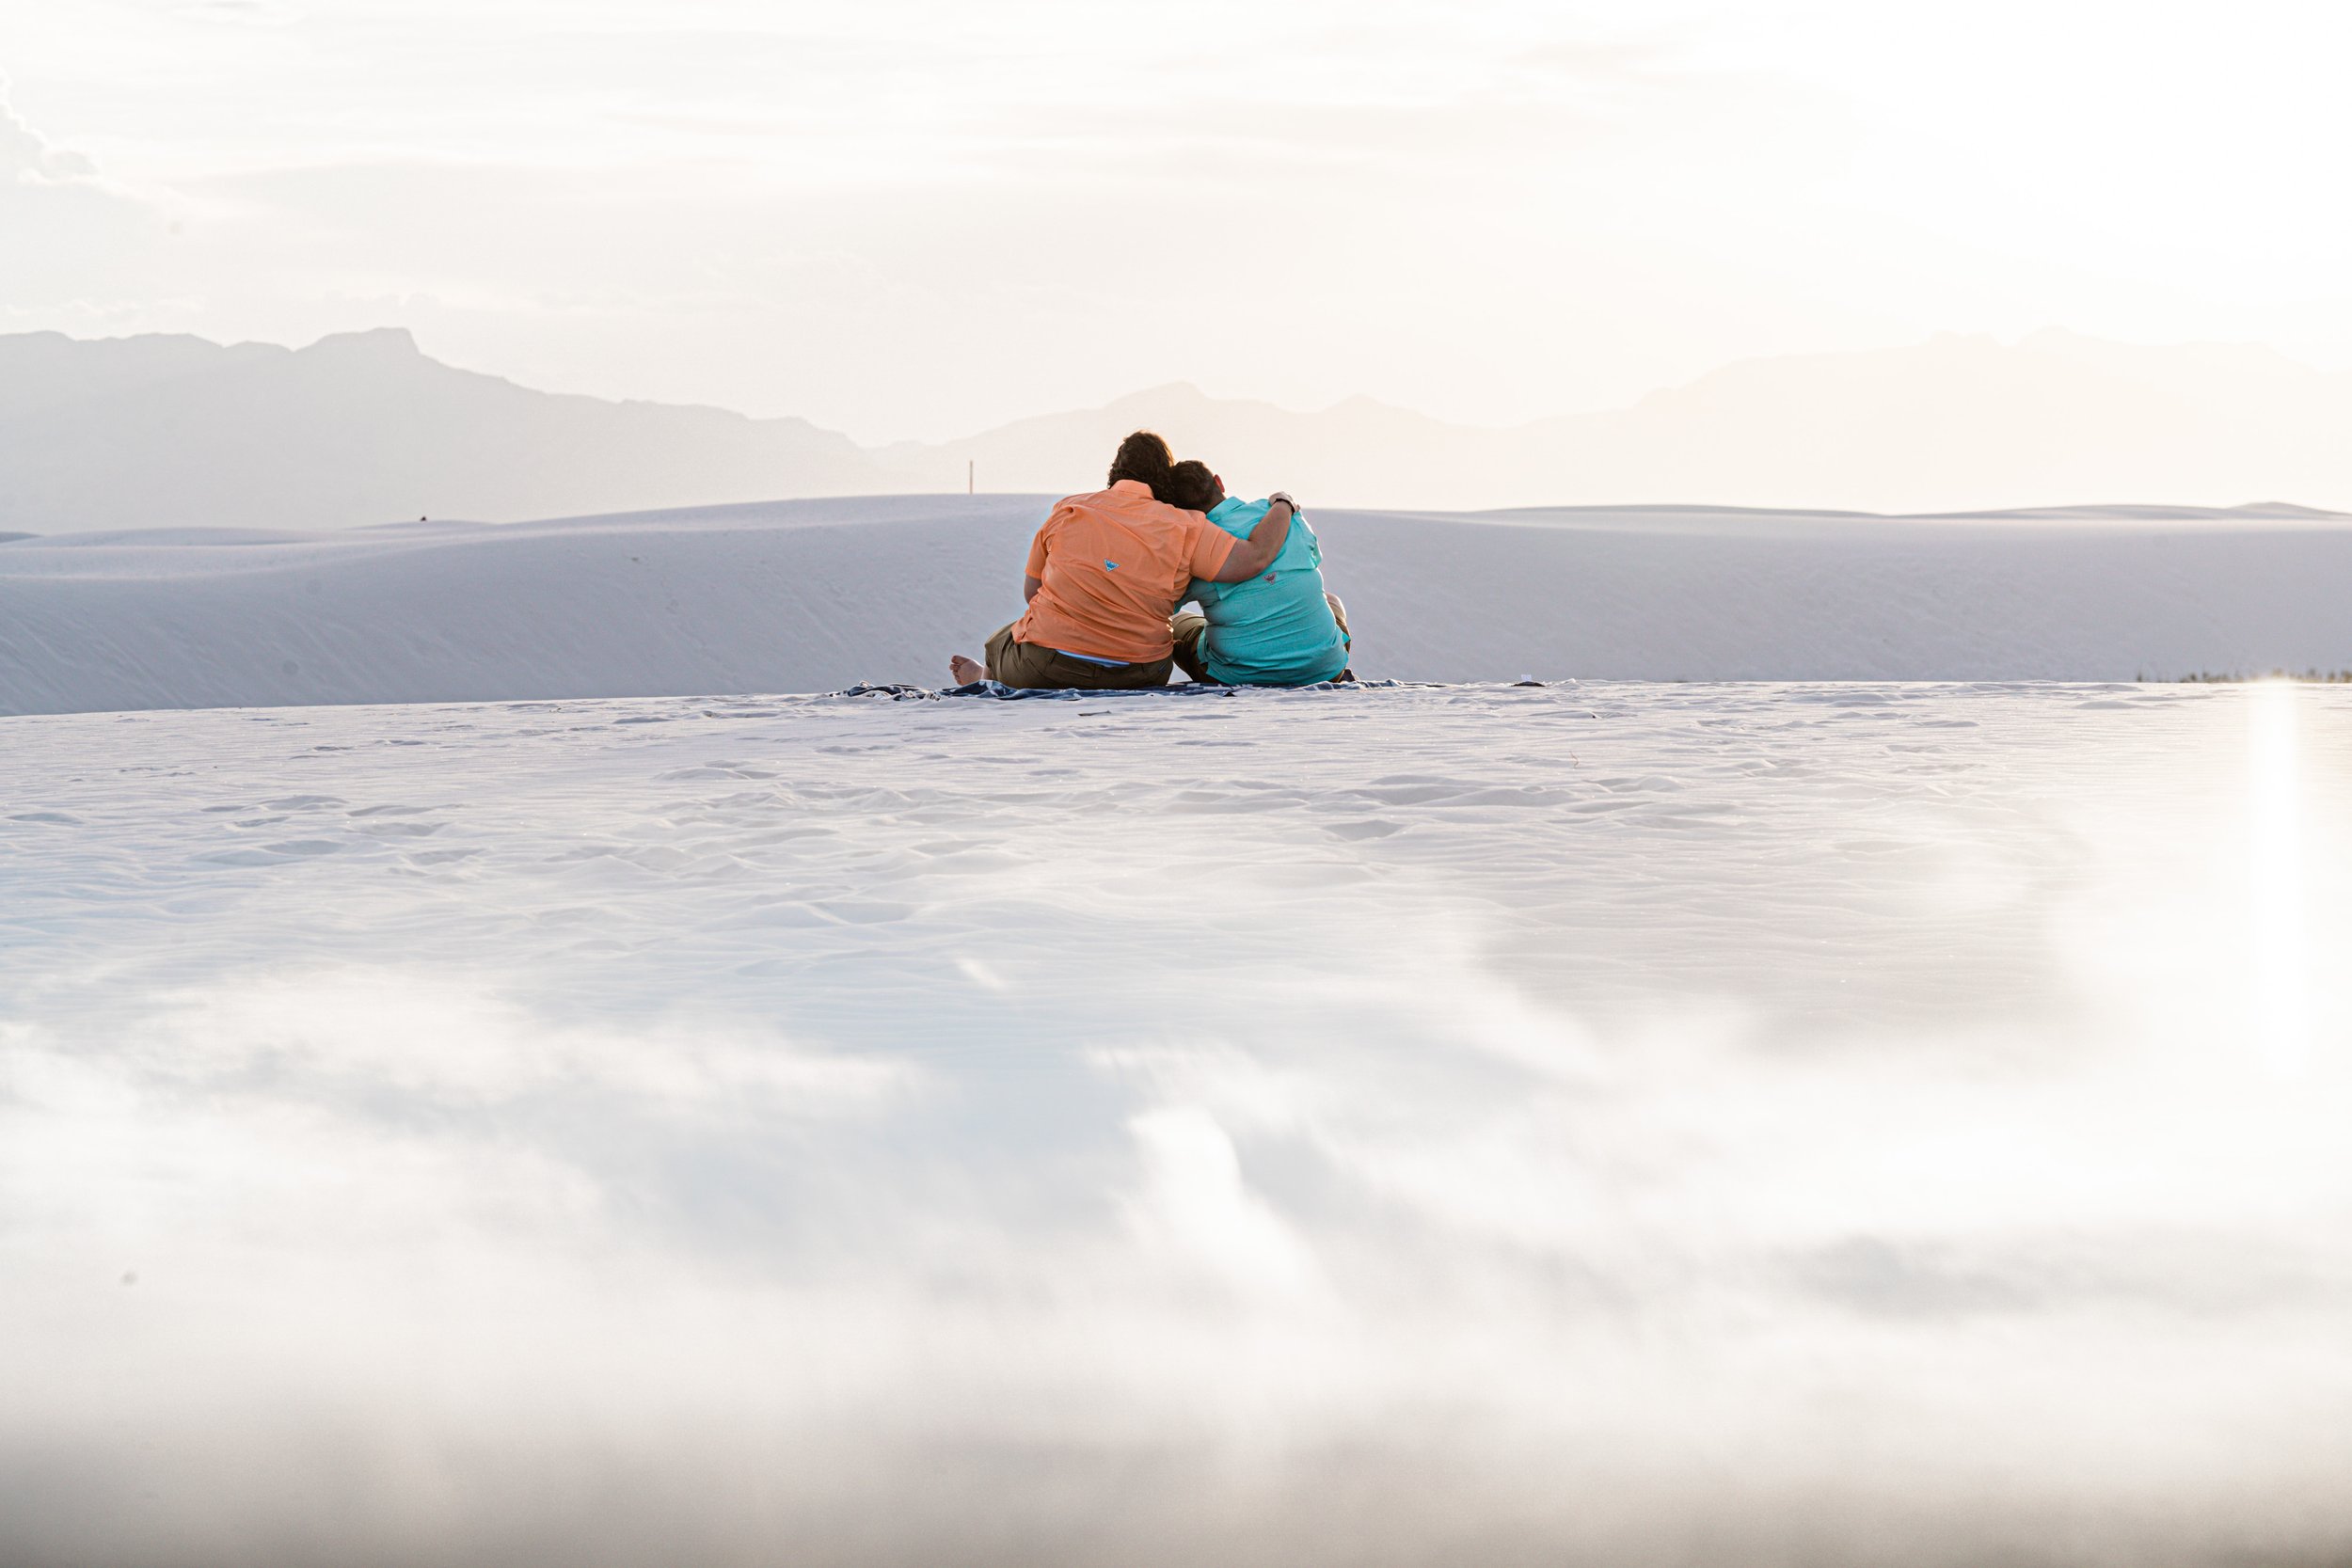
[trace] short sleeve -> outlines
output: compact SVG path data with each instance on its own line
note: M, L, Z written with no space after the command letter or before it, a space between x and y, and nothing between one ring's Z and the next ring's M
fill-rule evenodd
M1029 578L1042 580L1047 558L1047 537L1057 514L1041 525L1033 539L1025 574Z
M1208 524L1204 518L1199 525L1191 553L1190 572L1194 578L1213 579L1224 569L1239 541L1220 528Z

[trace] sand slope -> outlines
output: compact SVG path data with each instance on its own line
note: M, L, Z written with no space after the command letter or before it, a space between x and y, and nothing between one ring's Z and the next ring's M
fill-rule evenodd
M0 712L834 689L861 680L938 682L948 652L970 649L1018 610L1022 557L1044 497L915 497L789 502L499 526L439 523L310 534L205 531L78 535L0 544ZM1518 677L1880 679L2162 679L2200 671L2352 667L2352 518L2173 508L1933 518L1654 509L1463 514L1316 512L1332 586L1349 600L1362 638L1359 674L1445 681Z

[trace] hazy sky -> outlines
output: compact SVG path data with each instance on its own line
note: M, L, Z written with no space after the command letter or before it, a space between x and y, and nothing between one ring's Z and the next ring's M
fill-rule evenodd
M2020 332L2049 324L2139 341L2253 338L2330 369L2352 362L2352 100L2340 90L2352 21L2344 5L1830 1L1807 5L1216 0L1138 8L1059 0L754 3L750 0L0 0L0 330L178 331L295 342L353 326L406 324L435 356L545 387L803 414L866 439L949 436L1176 379L1309 407L1358 393L1487 423L1618 403L1742 356L1905 343L1940 330Z

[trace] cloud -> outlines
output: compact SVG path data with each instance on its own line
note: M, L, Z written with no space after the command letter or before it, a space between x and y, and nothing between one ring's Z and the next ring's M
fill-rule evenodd
M164 213L151 202L103 174L93 160L76 150L57 147L16 112L0 77L0 328L14 321L35 326L76 330L132 330L157 325L183 300L182 283L162 265L158 244L170 236Z
M321 1086L377 1101L396 1095L448 1109L509 1106L553 1093L626 1100L634 1111L702 1118L749 1113L836 1117L876 1102L910 1085L913 1070L890 1062L819 1059L739 1026L662 1026L651 1050L644 1034L584 1023L552 1025L499 998L396 971L284 977L202 990L168 1004L157 1026L172 1038L175 1069L204 1076L263 1070L296 1073Z
M21 182L60 182L96 177L96 166L83 154L56 148L17 115L8 98L6 79L0 77L0 177Z
M1247 1186L1233 1142L1213 1115L1197 1106L1164 1106L1142 1114L1128 1122L1147 1174L1143 1195L1129 1212L1138 1238L1150 1246L1165 1247L1241 1291L1288 1297L1307 1289L1313 1277L1311 1259L1281 1218Z
M309 13L305 7L283 0L190 0L178 8L175 14L193 22L236 26L267 27L288 26L305 19Z

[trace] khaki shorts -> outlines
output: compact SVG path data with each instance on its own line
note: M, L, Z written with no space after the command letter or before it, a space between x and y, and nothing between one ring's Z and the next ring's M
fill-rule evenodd
M987 678L1016 688L1046 689L1128 689L1168 686L1173 668L1173 658L1166 657L1148 663L1104 665L1071 657L1052 649L1014 641L1012 625L1006 626L989 639L984 649Z

